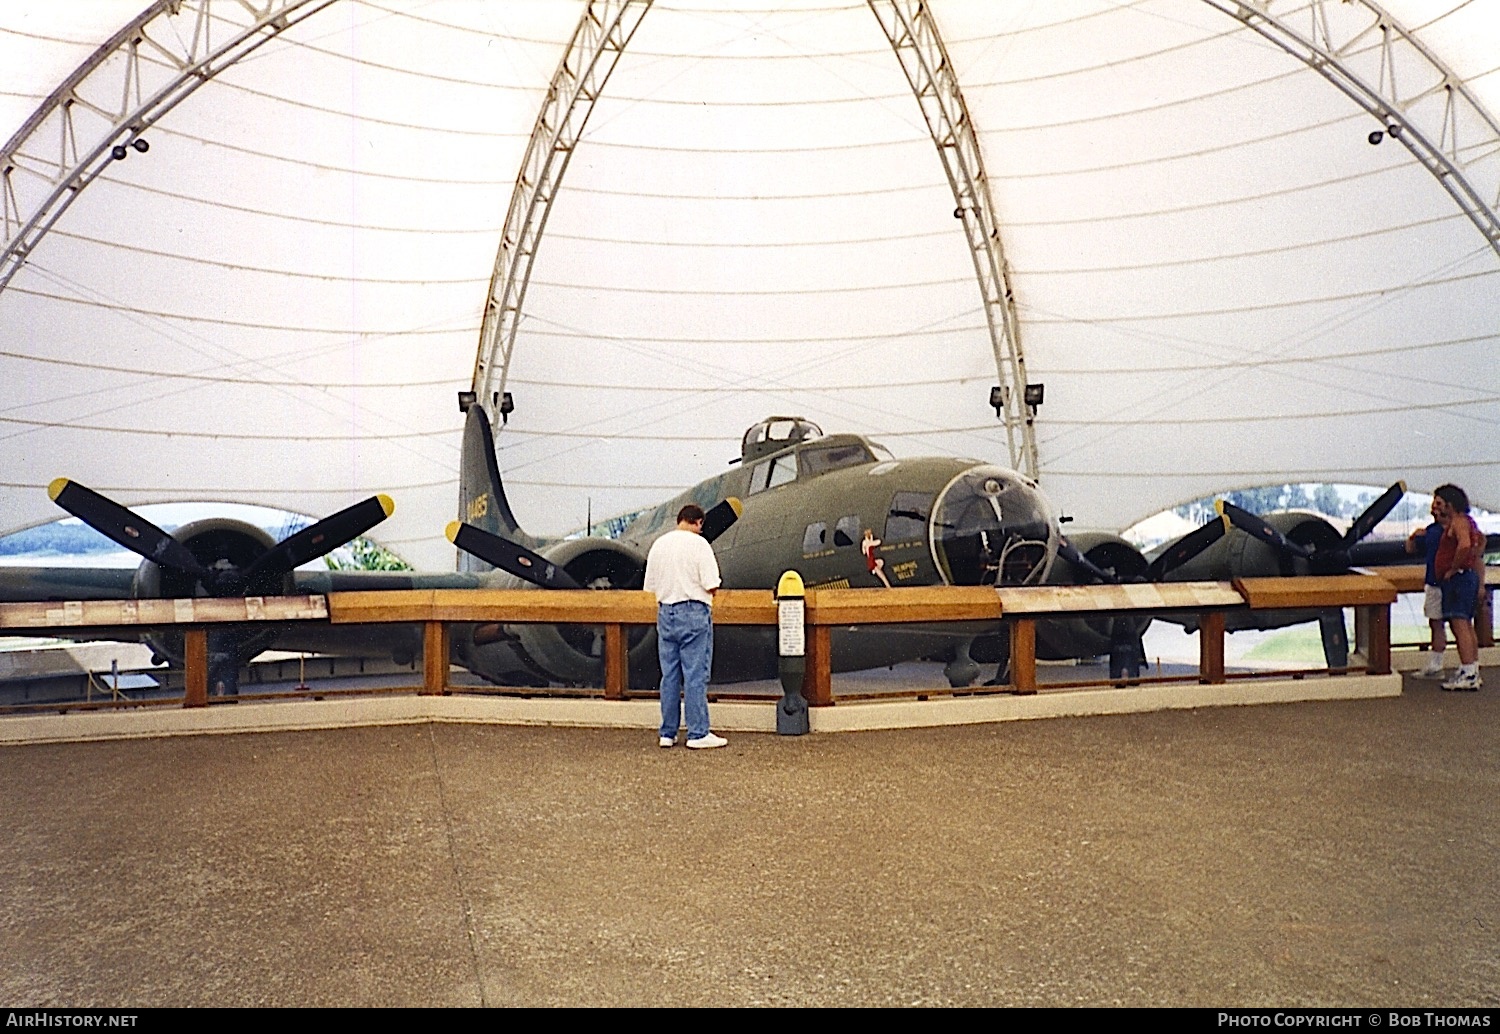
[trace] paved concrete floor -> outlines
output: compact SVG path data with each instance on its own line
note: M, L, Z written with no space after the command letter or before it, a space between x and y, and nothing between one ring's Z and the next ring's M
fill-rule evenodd
M660 751L649 734L628 731L442 725L0 748L4 803L0 840L0 1003L13 1006L472 1005L1500 1005L1500 833L1500 668L1481 694L1449 694L1413 679L1402 698L1199 710L798 738L739 734L720 752Z

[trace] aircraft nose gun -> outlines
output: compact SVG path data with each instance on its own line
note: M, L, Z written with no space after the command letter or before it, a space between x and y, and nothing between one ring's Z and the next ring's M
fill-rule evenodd
M781 575L776 592L778 615L778 666L784 695L777 708L777 732L781 735L803 735L810 731L808 705L803 693L806 670L805 645L805 588L800 574L792 569Z

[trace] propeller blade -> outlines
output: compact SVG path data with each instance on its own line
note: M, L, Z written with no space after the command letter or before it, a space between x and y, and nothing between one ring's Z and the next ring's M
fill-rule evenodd
M124 547L157 564L187 572L201 579L206 575L205 570L188 549L161 529L140 517L127 508L80 484L65 478L58 478L49 484L48 495L55 503L90 527Z
M728 497L706 512L701 533L702 537L711 543L731 527L743 513L743 504L738 498Z
M1216 508L1238 529L1264 542L1283 554L1303 558L1309 558L1312 552L1308 548L1290 541L1279 531L1258 516L1220 499L1216 504Z
M455 521L449 524L446 530L447 537L458 547L497 568L542 588L553 589L575 589L582 588L564 569L536 553L517 544L463 522Z
M1228 531L1230 520L1227 514L1222 513L1218 518L1184 536L1154 560L1144 573L1148 582L1161 582L1168 573L1197 556L1225 535Z
M1362 540L1394 509L1404 496L1406 489L1405 481L1398 481L1392 485L1353 521L1344 538L1343 545L1347 548Z
M1111 573L1099 567L1090 560L1064 537L1060 537L1057 556L1105 584L1119 584L1120 580Z
M394 503L389 496L379 494L318 521L285 539L255 561L245 572L245 581L249 582L259 575L283 574L346 544L386 519L394 510Z

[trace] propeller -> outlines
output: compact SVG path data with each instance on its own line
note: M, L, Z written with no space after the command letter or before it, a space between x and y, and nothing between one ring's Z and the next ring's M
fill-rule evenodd
M554 589L577 589L583 587L562 568L536 553L509 540L466 523L453 521L446 528L446 537L459 548L495 567L541 588Z
M1133 579L1123 579L1110 570L1101 568L1090 560L1064 537L1060 539L1057 555L1104 584L1123 584L1127 581L1142 582L1160 582L1173 570L1195 557L1221 538L1227 531L1228 521L1222 516L1184 536L1154 560L1140 577Z
M1225 535L1229 527L1229 520L1223 516L1204 525L1180 539L1151 563L1145 573L1145 580L1152 582L1160 582L1173 570L1197 556Z
M1405 482L1399 481L1393 484L1356 517L1344 535L1335 546L1312 547L1291 541L1262 518L1230 503L1220 500L1215 506L1235 527L1272 547L1283 557L1284 573L1294 573L1296 561L1305 561L1307 569L1317 573L1342 573L1351 566L1351 551L1364 538L1394 509L1406 492Z
M1306 571L1322 574L1345 573L1351 568L1354 548L1395 508L1407 491L1403 480L1393 484L1356 517L1342 538L1334 546L1311 547L1291 541L1260 517L1222 500L1215 504L1220 512L1239 529L1271 546L1282 558L1282 574L1287 575L1299 573L1298 560ZM1335 608L1319 614L1320 633L1326 661L1330 668L1342 668L1348 663L1348 642L1342 609Z
M1058 556L1104 584L1123 584L1128 581L1139 582L1160 582L1173 570L1192 559L1223 537L1228 528L1228 519L1222 516L1187 534L1155 559L1139 577L1132 579L1123 579L1110 570L1100 568L1063 537L1059 542ZM1136 618L1116 618L1110 624L1110 679L1138 678L1144 661L1144 650L1141 640L1142 625Z
M454 521L447 526L446 535L457 547L503 571L539 587L550 589L575 589L583 587L561 567L537 553L509 540L464 522ZM743 505L738 498L728 497L706 512L702 532L704 539L711 543L730 528L743 512Z
M343 545L377 525L395 510L390 496L376 495L323 519L284 540L243 569L223 561L206 568L185 545L129 509L78 482L59 477L49 485L48 494L55 503L97 531L153 563L191 575L209 596L226 597L241 595L256 579L282 575Z

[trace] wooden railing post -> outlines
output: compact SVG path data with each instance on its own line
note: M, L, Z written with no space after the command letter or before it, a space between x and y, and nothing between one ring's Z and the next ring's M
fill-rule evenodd
M207 631L202 628L188 628L184 634L184 708L207 707L208 664Z
M1036 656L1036 620L1029 618L1016 618L1011 620L1011 643L1010 660L1013 692L1017 695L1034 695L1037 691Z
M1219 610L1201 614L1199 630L1200 644L1200 682L1208 684L1222 684L1226 681L1225 672L1225 614Z
M624 700L628 687L628 654L623 626L617 623L605 624L604 655L605 668L604 675L604 695L606 699Z
M427 621L424 625L423 660L424 672L424 683L421 695L443 695L447 692L450 658L450 634L447 624L441 621Z
M834 702L831 690L831 631L829 626L814 624L807 627L804 686L802 693L810 706L832 706Z
M1390 604L1363 606L1357 609L1357 625L1363 625L1366 630L1366 641L1364 649L1367 674L1384 675L1391 674Z

